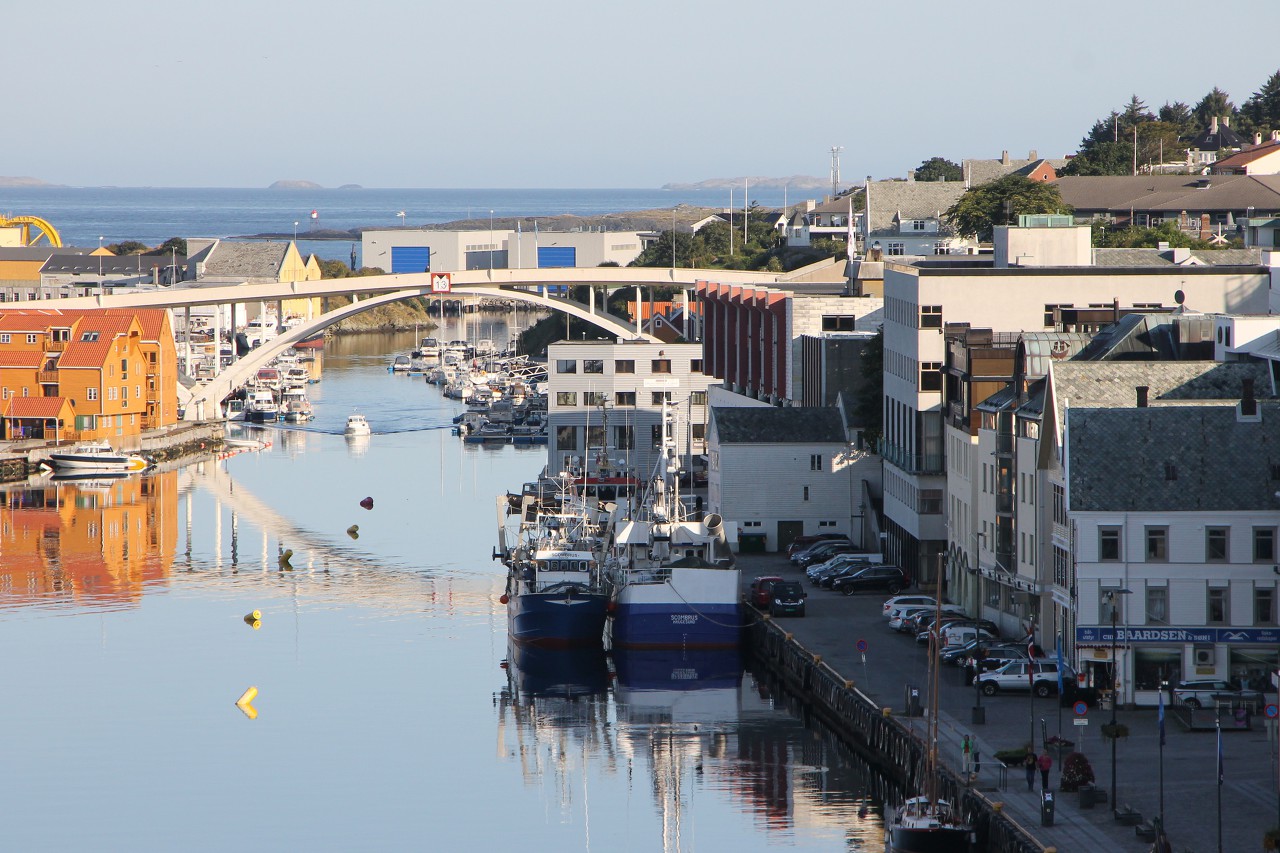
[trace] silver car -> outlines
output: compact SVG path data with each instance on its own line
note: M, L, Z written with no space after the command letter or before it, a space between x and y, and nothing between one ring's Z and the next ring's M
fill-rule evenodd
M1237 688L1228 682L1221 680L1194 680L1180 682L1173 690L1174 701L1192 709L1216 706L1220 704L1232 706L1245 705L1251 706L1255 711L1265 703L1263 695L1255 690Z
M1029 661L1017 660L1008 663L996 670L980 674L976 680L984 696L993 696L1002 691L1022 691L1033 690L1037 697L1048 697L1058 690L1058 665L1056 661L1043 660ZM1065 683L1074 684L1076 675L1064 662L1062 675ZM1029 667L1034 668L1029 673Z

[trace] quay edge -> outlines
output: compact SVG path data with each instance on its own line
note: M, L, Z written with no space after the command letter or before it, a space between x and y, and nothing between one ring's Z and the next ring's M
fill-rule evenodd
M162 462L189 457L193 458L218 452L225 444L225 423L218 421L202 422L180 422L172 426L135 436L118 449L140 452L157 462ZM0 482L15 482L24 480L38 472L42 463L57 449L55 445L42 442L33 447L29 442L10 449L0 457Z

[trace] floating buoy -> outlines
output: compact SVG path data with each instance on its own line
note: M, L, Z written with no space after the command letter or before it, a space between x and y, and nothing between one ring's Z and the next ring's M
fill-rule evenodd
M260 623L262 616L261 612L256 609L243 617L245 622L248 624Z
M245 715L251 719L256 719L258 713L251 703L258 694L258 690L255 686L251 686L243 692L240 698L236 700L235 704Z
M358 525L353 525L346 529L346 532L348 536L353 539L358 539L359 535L359 529Z
M499 600L501 604L505 605L509 603L509 595L505 594L501 595Z
M373 508L374 502L372 497L366 497L360 501L360 506L366 510L370 510Z

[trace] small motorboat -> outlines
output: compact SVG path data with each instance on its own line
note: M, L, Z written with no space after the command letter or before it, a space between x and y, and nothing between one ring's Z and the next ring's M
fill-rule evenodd
M50 463L58 470L139 471L149 468L150 462L141 456L115 451L107 440L98 443L88 443L73 446L70 450L53 452L49 458Z
M344 434L350 436L366 436L371 435L372 431L370 425L362 414L358 413L352 413L347 419Z
M411 368L411 362L408 356L402 355L397 355L389 366L389 371L394 372L409 372Z

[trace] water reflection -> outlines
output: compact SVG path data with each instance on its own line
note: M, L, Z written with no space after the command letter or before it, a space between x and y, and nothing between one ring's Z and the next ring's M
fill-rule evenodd
M136 605L148 585L165 579L170 573L178 535L177 513L178 493L176 472L168 471L147 476L67 478L43 478L25 486L3 490L0 511L0 591L4 607L32 604L112 606Z

